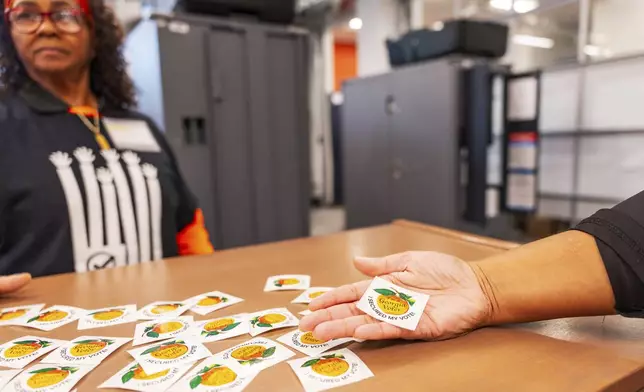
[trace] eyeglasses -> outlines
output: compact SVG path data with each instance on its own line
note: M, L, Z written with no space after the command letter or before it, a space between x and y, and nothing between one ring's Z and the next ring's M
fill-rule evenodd
M6 18L16 32L24 34L32 34L37 31L44 22L45 18L49 18L50 20L59 31L72 34L77 33L81 30L81 26L83 22L83 14L81 10L77 9L66 9L49 12L40 12L19 7L6 10Z

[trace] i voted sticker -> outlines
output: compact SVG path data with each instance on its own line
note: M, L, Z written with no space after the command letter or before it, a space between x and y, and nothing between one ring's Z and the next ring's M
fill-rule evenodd
M356 305L358 309L379 320L409 330L415 330L423 313L425 307L429 299L429 295L412 291L408 289L401 287L381 278L377 277L371 283L369 287Z

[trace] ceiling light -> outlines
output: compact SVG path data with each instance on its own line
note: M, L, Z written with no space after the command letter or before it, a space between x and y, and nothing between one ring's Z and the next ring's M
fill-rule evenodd
M589 56L592 57L610 57L612 56L612 52L610 50L602 48L598 46L594 45L586 45L584 48L584 53Z
M500 10L507 11L511 11L512 9L513 1L511 0L491 0L490 3L490 7Z
M349 27L353 30L359 30L363 27L363 23L362 19L355 17L357 18L352 18L349 22Z
M508 12L513 10L517 13L526 13L535 10L539 5L539 1L537 0L489 0L490 7L499 10Z
M602 52L600 47L592 45L586 45L584 48L584 53L589 56L599 56L601 53Z
M515 0L513 8L516 13L525 13L530 12L538 8L539 4L537 0Z
M545 37L541 37L529 35L525 35L517 34L512 37L512 42L516 44L521 45L539 48L548 49L552 49L554 46L554 40Z

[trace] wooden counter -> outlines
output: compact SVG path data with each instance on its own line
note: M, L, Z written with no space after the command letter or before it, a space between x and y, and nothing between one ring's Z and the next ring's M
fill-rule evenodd
M299 292L262 292L267 276L281 274L310 274L314 286L336 286L365 278L352 267L352 255L379 256L410 250L431 250L453 254L466 260L475 260L504 251L517 245L399 220L390 225L341 233L335 235L297 240L220 252L213 256L178 259L86 274L70 274L37 279L26 289L10 297L0 299L0 307L38 303L71 305L89 309L136 303L141 306L156 300L182 300L197 294L218 290L244 298L244 302L205 316L195 315L197 320L285 306L295 313L306 307L289 303ZM345 391L558 391L637 390L644 386L644 321L613 317L555 321L500 328L487 328L458 339L434 343L393 341L353 344L349 348L358 354L374 373L374 378L346 387ZM18 327L0 327L0 343L29 334L64 339L85 335L132 337L135 323L85 331L76 331L76 322L50 332L44 332ZM249 387L248 391L299 391L304 390L286 363L282 363L262 372ZM128 345L108 358L79 384L79 392L91 391L132 360L126 352ZM243 336L206 345L213 354L251 338ZM278 330L261 336L275 339L289 330Z

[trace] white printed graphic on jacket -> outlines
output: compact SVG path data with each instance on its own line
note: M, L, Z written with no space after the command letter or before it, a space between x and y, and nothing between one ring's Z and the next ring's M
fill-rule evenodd
M65 196L68 207L76 272L82 272L161 259L163 247L161 229L162 207L162 195L156 167L146 163L140 165L140 157L131 151L125 152L121 156L114 150L101 151L108 167L95 169L94 165L95 157L93 151L84 147L75 150L73 155L78 163L85 192L85 203L77 180L72 168L74 161L66 152L56 152L50 155L50 161L55 165ZM131 192L125 172L120 161L121 158L126 165L133 188ZM85 209L89 217L86 221Z

